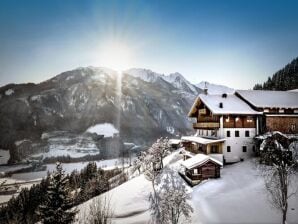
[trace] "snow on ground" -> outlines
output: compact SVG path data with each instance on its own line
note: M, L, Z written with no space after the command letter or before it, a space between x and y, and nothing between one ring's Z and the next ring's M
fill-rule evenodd
M19 170L26 169L24 168L29 168L32 166L29 164L20 164L16 165L10 165L0 166L0 173L3 172L7 173L8 172L15 172Z
M79 158L83 157L87 155L95 155L99 154L99 148L98 150L95 144L91 147L81 147L83 148L76 147L76 144L73 145L69 146L67 146L68 148L63 147L63 145L57 146L58 145L54 146L51 145L49 151L47 152L35 154L31 156L32 158L42 156L43 158L47 158L65 156L65 157L69 156L72 158Z
M56 166L55 164L47 164L46 167L47 167L45 171L31 172L18 173L12 174L11 178L7 178L7 180L14 182L15 181L27 181L34 180L45 177L46 176L48 171L51 172L55 170ZM110 160L93 161L97 163L97 167L107 170L116 168L116 167L120 168L122 167L122 163L121 159L108 159ZM62 163L62 166L66 173L70 173L74 170L80 171L81 170L85 167L86 167L89 162L77 162L75 163ZM24 168L29 167L28 165L17 165L13 166L0 166L0 172L3 172L12 171ZM124 167L129 165L128 159L125 159L124 163ZM0 181L5 180L0 178ZM133 160L135 158L132 158L132 162Z
M241 223L276 224L280 223L281 215L269 205L266 195L262 178L258 176L258 172L254 167L252 160L246 160L246 161L231 165L225 166L221 171L221 178L217 179L212 179L205 181L201 184L189 189L191 196L191 203L194 209L194 213L192 217L192 223L201 224L226 224ZM144 175L140 175L102 195L98 197L107 196L111 198L111 204L113 205L115 218L113 223L123 223L127 224L148 223L150 218L148 198L151 188L150 182L145 179ZM298 197L290 199L288 215L288 223L298 223ZM78 216L81 221L89 215L89 207L94 199L92 199L87 202L79 206L79 212ZM178 168L179 163L173 154L165 159L165 164L170 164L169 166L174 169Z
M0 149L0 164L7 164L8 159L9 161L10 155L9 150L6 150Z
M14 90L13 89L9 89L5 91L5 95L8 96L12 95L14 92Z
M53 132L51 133L43 133L41 137L43 141L47 141L48 147L47 152L43 152L35 154L31 156L32 158L41 157L45 158L49 157L68 156L74 158L78 158L83 157L87 155L96 155L100 153L100 149L97 146L94 140L89 136L78 136L65 132Z
M104 135L106 137L113 137L114 134L118 134L119 132L114 126L113 124L109 123L103 123L101 124L97 124L88 128L86 131L87 132L91 133L95 133L99 135Z
M225 166L221 171L221 178L207 181L193 188L192 198L192 202L195 209L195 213L192 219L205 223L257 223L259 224L264 223L280 223L281 214L269 206L262 178L257 174L258 172L254 167L252 160L247 160L247 161ZM298 208L298 196L290 201L288 216L289 223L298 223L298 218L297 214ZM291 208L295 208L295 210L291 210Z
M0 183L6 180L5 184L22 183L22 182L40 180L44 177L46 176L48 171L51 172L55 170L57 165L53 164L49 164L48 163L46 171L30 172L18 173L14 174L13 173L11 177L1 178L0 179ZM97 167L99 167L106 170L111 169L113 169L117 167L120 168L122 167L122 163L121 159L111 159L107 160L95 161L97 165ZM89 162L78 162L76 163L63 163L62 166L66 173L70 173L74 170L80 171L81 170L85 167L86 167ZM20 169L25 168L28 166L26 165L16 165L14 166L0 166L0 172L7 171L11 171ZM10 199L13 195L17 195L17 193L9 195L0 195L0 204L9 201ZM25 184L20 185L19 189L26 187L29 188L35 183L23 183ZM128 160L129 159L125 159L124 164L125 167L129 165ZM132 158L132 162L133 160L135 158Z
M149 204L148 200L149 194L152 189L151 182L147 181L143 174L142 174L125 183L98 197L107 197L111 199L111 203L114 209L114 216L117 218L114 218L113 223L117 224L142 223L147 223L150 218L150 214L148 210ZM93 203L95 198L94 198L78 206L79 211L78 218L79 218L78 223L82 222L89 214L89 207L91 203ZM164 159L164 165L171 164L176 161L176 156L178 155L178 151L173 153ZM175 162L174 166L177 164Z

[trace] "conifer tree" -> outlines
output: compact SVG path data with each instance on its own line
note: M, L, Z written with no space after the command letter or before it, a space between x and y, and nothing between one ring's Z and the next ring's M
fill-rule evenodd
M56 170L51 175L49 181L49 185L47 189L47 196L45 202L39 208L39 213L42 223L47 224L67 224L72 222L77 211L69 209L72 207L72 202L67 185L68 179L67 175L66 177L60 163L56 163Z

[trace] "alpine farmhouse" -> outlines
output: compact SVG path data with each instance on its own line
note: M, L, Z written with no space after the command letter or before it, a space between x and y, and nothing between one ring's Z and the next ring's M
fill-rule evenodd
M194 136L183 136L181 140L185 150L185 159L192 158L197 154L203 154L207 155L211 158L217 160L220 164L237 162L250 157L257 150L255 144L254 138L269 131L279 131L288 134L298 134L298 92L284 91L273 91L239 90L233 94L209 95L207 89L197 97L190 110L188 116L196 120L192 127L197 131ZM187 167L185 162L186 170L192 166ZM213 177L218 177L218 174Z

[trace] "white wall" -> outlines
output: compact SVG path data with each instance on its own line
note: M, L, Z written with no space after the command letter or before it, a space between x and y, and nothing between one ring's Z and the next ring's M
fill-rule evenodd
M217 137L220 138L225 138L226 140L223 145L222 149L225 161L229 163L230 162L237 162L241 160L239 159L246 159L252 156L254 152L253 151L254 141L253 139L256 135L256 128L222 128L222 130L218 129L217 132ZM200 130L200 136L205 137L210 137L211 135L211 130ZM250 133L249 137L245 137L245 131L249 131ZM235 131L238 130L239 132L239 137L235 137ZM231 152L227 152L227 146L231 146ZM247 151L243 153L243 146L247 146ZM230 137L227 137L227 131L230 131ZM199 132L199 130L197 130L197 135ZM208 136L207 134L208 131Z
M223 148L223 152L226 162L236 162L241 160L239 159L246 159L252 156L253 152L254 141L253 138L255 137L256 133L256 129L254 128L224 128L224 136L223 136L226 140L224 143ZM249 137L245 137L245 131L249 131L250 133ZM235 131L238 130L239 132L239 137L235 137ZM231 146L231 152L227 152L227 146ZM247 146L247 151L243 153L243 146ZM227 137L227 131L230 131L230 137Z

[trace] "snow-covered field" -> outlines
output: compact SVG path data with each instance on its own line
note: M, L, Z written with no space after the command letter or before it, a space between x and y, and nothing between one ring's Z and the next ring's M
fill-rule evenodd
M80 158L89 155L96 155L100 153L100 149L97 146L95 141L89 136L80 136L70 133L59 131L54 131L56 132L42 133L42 140L47 142L47 146L48 148L46 152L43 152L32 155L31 158L40 158L38 157L47 158L65 156L65 157L69 156L72 158Z
M209 223L216 224L248 223L269 224L280 223L281 215L268 204L263 182L251 159L246 161L231 165L225 166L222 170L220 179L214 179L208 180L192 188L188 187L191 197L191 203L194 209L194 213L192 217L192 223L201 224ZM148 209L149 205L147 200L151 189L151 185L144 177L144 175L140 175L99 197L107 196L111 198L111 203L114 208L114 223L136 224L137 223L148 223L150 216ZM294 198L292 198L289 204L288 219L288 223L298 223L298 195ZM87 216L90 204L95 199L92 199L78 207L80 211L78 216L81 221ZM166 158L168 166L173 169L177 168L179 162L174 161L170 162L176 155L170 155L170 157ZM178 178L182 179L177 175Z
M51 172L55 170L56 166L55 164L47 164L47 169L44 171L34 172L30 172L18 173L14 174L9 178L7 179L10 179L14 181L26 181L33 180L45 177L46 176L48 171ZM122 161L119 159L109 159L111 160L107 160L95 161L98 167L106 170L111 169L118 167L122 167ZM75 163L63 163L62 166L66 173L70 173L74 170L80 171L81 170L85 167L86 167L89 162L77 162ZM4 172L16 170L28 167L28 165L17 165L15 166L0 166L0 172ZM124 165L124 166L128 166L129 162L127 158L125 158ZM133 160L135 158L132 158L132 162Z
M75 145L70 146L69 145L67 149L63 148L63 145L57 146L58 145L52 146L51 146L48 152L35 154L30 157L32 158L36 158L41 156L43 158L61 157L63 156L67 157L68 156L72 158L80 158L89 155L97 155L99 154L99 150L96 146L95 144L90 147L87 146L85 149L85 147L79 148Z
M104 123L102 124L98 124L88 128L86 131L87 132L91 133L95 133L99 135L104 135L104 137L112 137L115 135L113 134L118 134L119 132L114 126L113 124L108 123Z

